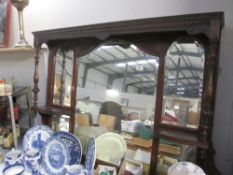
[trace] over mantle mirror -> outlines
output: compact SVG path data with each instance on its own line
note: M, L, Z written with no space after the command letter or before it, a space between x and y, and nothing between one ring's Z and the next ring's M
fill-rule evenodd
M211 138L214 112L220 39L221 30L224 24L223 13L219 12L184 15L126 21L58 29L34 32L35 39L34 43L36 48L34 82L33 93L34 109L41 114L43 123L51 126L54 115L58 119L65 118L69 123L69 131L79 136L80 140L83 133L92 137L93 131L90 127L81 133L76 133L81 125L101 125L99 114L106 114L110 111L115 111L119 119L135 120L133 119L148 120L152 127L153 135L149 143L151 145L150 174L158 174L157 166L160 162L159 156L161 152L161 144L163 139L196 148L196 163L202 167L207 174L219 175L214 163L214 152ZM39 88L39 52L43 43L47 44L49 49L47 94L45 106L38 106ZM121 124L108 125L108 131L122 131ZM143 101L141 96L148 96L148 103ZM91 120L75 120L79 118L91 119L89 113L93 114ZM112 97L107 95L117 95L115 89L119 89L118 96ZM138 49L137 54L132 50ZM171 145L167 142L169 150ZM97 77L97 72L102 75ZM134 105L139 101L139 106ZM72 67L67 65L72 63ZM90 78L91 73L94 78ZM112 110L107 110L109 106ZM128 112L132 114L127 116ZM139 60L140 57L145 59Z
M169 48L166 55L165 60L165 67L164 86L163 111L161 121L162 123L181 126L186 127L194 128L198 128L199 124L200 113L202 92L203 88L203 79L205 59L205 51L202 45L197 40L186 37L179 40L173 42Z

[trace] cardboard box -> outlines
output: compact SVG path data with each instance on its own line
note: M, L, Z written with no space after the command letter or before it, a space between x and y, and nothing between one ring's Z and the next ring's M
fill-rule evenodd
M76 113L75 118L75 126L90 126L90 122L89 117L87 114L81 113Z
M99 126L105 126L108 130L109 131L113 131L115 127L116 119L116 117L111 115L101 114L100 113L99 122Z

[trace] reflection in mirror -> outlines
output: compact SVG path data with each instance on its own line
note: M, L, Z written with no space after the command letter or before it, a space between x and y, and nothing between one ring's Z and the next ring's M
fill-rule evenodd
M53 115L52 120L52 129L55 131L60 131L69 132L69 122L70 116L66 115Z
M127 134L128 138L132 138L132 136L141 136L141 138L148 139L147 149L151 149L151 141L154 117L156 89L158 70L158 64L159 58L155 56L149 55L139 49L134 45L128 43L123 45L104 45L97 48L87 55L79 59L79 66L76 110L77 110L75 122L76 122L75 132L82 141L89 137L98 135L104 132L111 131L121 134Z
M168 169L173 165L180 161L191 162L195 164L196 164L197 147L192 146L178 143L170 140L160 139L159 142L158 156L157 173L159 175L164 175L168 174Z
M72 52L66 52L59 49L57 52L56 57L55 75L54 86L54 92L53 103L57 105L68 106L70 106L71 102L71 96L72 72L73 59Z
M187 127L198 128L199 124L200 110L201 99L202 93L203 79L204 61L205 57L204 48L196 41L187 43L175 42L168 49L165 61L165 73L164 88L163 109L162 122L165 123Z

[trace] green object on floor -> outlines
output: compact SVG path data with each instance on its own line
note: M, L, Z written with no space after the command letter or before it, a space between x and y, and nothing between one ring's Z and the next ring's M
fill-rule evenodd
M145 126L142 126L139 131L139 137L144 139L148 140L152 138L152 130L149 128Z

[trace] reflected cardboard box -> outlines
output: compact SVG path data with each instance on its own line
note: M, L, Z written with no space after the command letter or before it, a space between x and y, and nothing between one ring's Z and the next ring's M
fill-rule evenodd
M95 172L95 175L117 175L117 172L115 167L108 166L102 165L98 165L98 166Z

